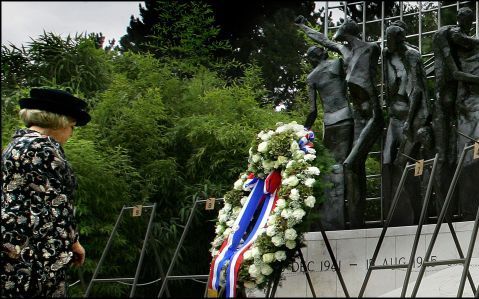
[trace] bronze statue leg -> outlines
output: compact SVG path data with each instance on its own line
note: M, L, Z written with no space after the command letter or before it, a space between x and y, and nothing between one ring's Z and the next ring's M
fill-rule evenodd
M348 211L350 223L350 228L360 228L364 226L364 216L366 192L366 179L365 162L370 150L382 132L383 124L382 114L381 116L376 113L376 117L370 118L355 143L349 155L344 163L346 194L346 198L348 202Z
M437 170L437 174L434 179L436 198L436 205L437 213L439 213L441 209L450 185L455 168L456 156L456 141L457 135L453 126L455 117L454 109L455 98L457 89L453 88L450 86L446 86L437 92L437 99L435 107L435 115L433 119L433 125L435 137L435 144L438 155ZM457 201L453 199L453 205L450 206L448 213L452 215L451 211L456 207Z
M325 190L328 200L323 203L320 207L321 219L323 226L326 230L336 230L345 228L345 192L343 163L351 149L353 136L353 124L352 120L346 120L330 126L325 126L325 132L323 142L326 148L331 152L335 159L337 164L333 165L332 173L327 176L326 180L331 184L331 188Z

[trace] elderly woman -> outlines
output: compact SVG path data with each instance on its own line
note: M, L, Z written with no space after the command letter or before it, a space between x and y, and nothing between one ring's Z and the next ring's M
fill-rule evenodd
M66 159L62 146L71 136L74 126L82 126L89 122L91 116L85 111L86 103L64 91L49 89L31 89L30 98L20 99L20 117L28 129L19 129L2 154L1 232L3 237L1 255L2 266L1 279L2 297L50 297L65 296L66 268L71 264L80 265L84 262L85 252L79 241L74 217L73 196L77 184L70 165Z

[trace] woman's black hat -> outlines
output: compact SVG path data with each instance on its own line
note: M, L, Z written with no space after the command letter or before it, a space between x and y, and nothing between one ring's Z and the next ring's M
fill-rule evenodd
M32 88L30 92L30 98L23 98L19 100L20 108L25 109L36 109L56 113L61 115L70 116L76 120L76 126L85 126L91 119L90 115L86 111L87 103L80 99L65 91L52 89L46 89Z

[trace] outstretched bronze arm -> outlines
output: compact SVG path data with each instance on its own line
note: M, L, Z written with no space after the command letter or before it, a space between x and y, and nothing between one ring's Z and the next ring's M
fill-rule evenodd
M327 38L324 34L305 25L306 20L303 16L299 15L295 20L295 24L301 28L308 36L309 37L323 46L330 50L338 53L342 55L343 54L341 50L343 46L342 44L333 42Z

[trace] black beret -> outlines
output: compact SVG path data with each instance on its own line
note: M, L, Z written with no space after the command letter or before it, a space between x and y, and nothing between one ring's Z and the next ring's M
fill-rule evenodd
M70 116L76 120L76 126L85 126L91 119L90 115L86 111L87 103L80 99L65 91L53 89L46 89L32 88L30 92L30 98L24 98L19 100L20 108L24 109L36 109L56 113L61 115Z

